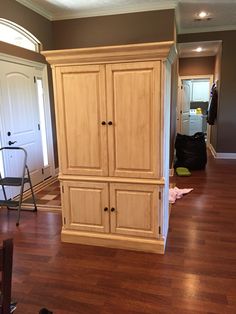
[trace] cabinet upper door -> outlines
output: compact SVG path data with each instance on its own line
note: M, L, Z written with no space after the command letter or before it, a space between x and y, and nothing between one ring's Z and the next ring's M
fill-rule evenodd
M87 175L94 175L103 176L108 174L107 155L107 134L106 125L102 125L102 121L106 121L105 86L105 68L101 65L90 65L88 66L73 66L57 67L55 73L56 88L57 120L57 128L60 156L61 172L64 174Z
M109 174L112 176L123 176L128 177L151 178L159 177L160 171L160 138L161 122L160 118L161 102L161 78L160 61L154 62L142 62L115 64L107 65L106 69L107 91L107 119L113 123L108 126L109 164Z

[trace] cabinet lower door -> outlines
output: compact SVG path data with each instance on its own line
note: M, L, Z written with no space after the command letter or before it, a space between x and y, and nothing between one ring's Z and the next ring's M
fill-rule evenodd
M63 182L62 184L64 191L62 194L63 216L65 217L64 222L65 223L64 227L70 229L75 229L83 231L102 232L109 232L109 222L108 199L108 183L80 182L72 181L70 182Z
M117 184L110 184L110 203L111 211L110 215L111 227L111 232L117 234L136 236L158 238L159 216L159 210L158 187L151 185Z

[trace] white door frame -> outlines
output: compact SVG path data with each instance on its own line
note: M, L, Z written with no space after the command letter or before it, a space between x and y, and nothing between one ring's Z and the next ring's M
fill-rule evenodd
M181 88L182 80L202 79L209 79L210 83L210 89L213 84L214 80L214 75L212 74L209 74L205 75L195 75L179 76L178 81L178 94L177 113L177 131L181 129L180 126L181 121L180 117L181 105ZM210 141L211 127L208 123L207 126L207 146L211 145L210 144Z
M49 163L51 170L51 176L53 177L56 175L55 170L55 163L54 158L53 143L52 126L51 119L50 100L49 96L48 79L48 75L47 66L46 64L17 57L2 53L0 53L0 60L23 65L29 66L34 68L35 70L36 76L39 71L42 73L42 79L44 86L44 90L45 120L47 132L47 141L48 157ZM0 131L0 140L2 140L1 133L2 135L2 126L3 124L1 122Z

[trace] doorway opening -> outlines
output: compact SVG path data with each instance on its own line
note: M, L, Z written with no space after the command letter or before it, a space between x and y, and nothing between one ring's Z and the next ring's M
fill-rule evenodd
M203 132L205 135L206 141L208 144L210 137L210 128L207 122L207 112L209 104L211 87L213 83L213 75L204 75L200 76L183 76L179 78L180 92L179 99L179 103L177 115L177 129L178 133L186 135L193 135L198 132Z

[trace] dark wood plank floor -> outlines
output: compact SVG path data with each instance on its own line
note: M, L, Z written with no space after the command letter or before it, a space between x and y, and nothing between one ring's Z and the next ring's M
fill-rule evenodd
M177 202L172 208L170 223L170 229L165 256L138 252L60 243L60 236L61 218L59 213L31 212L23 212L20 227L15 227L15 212L11 211L8 219L6 210L0 210L0 220L1 240L8 237L14 237L13 297L19 302L16 314L38 313L40 308L46 307L52 310L54 314L82 314L117 313L121 314L194 313L236 313L236 161L226 161L210 159L206 171L198 171L188 178L176 178L178 187L193 187L194 191Z

